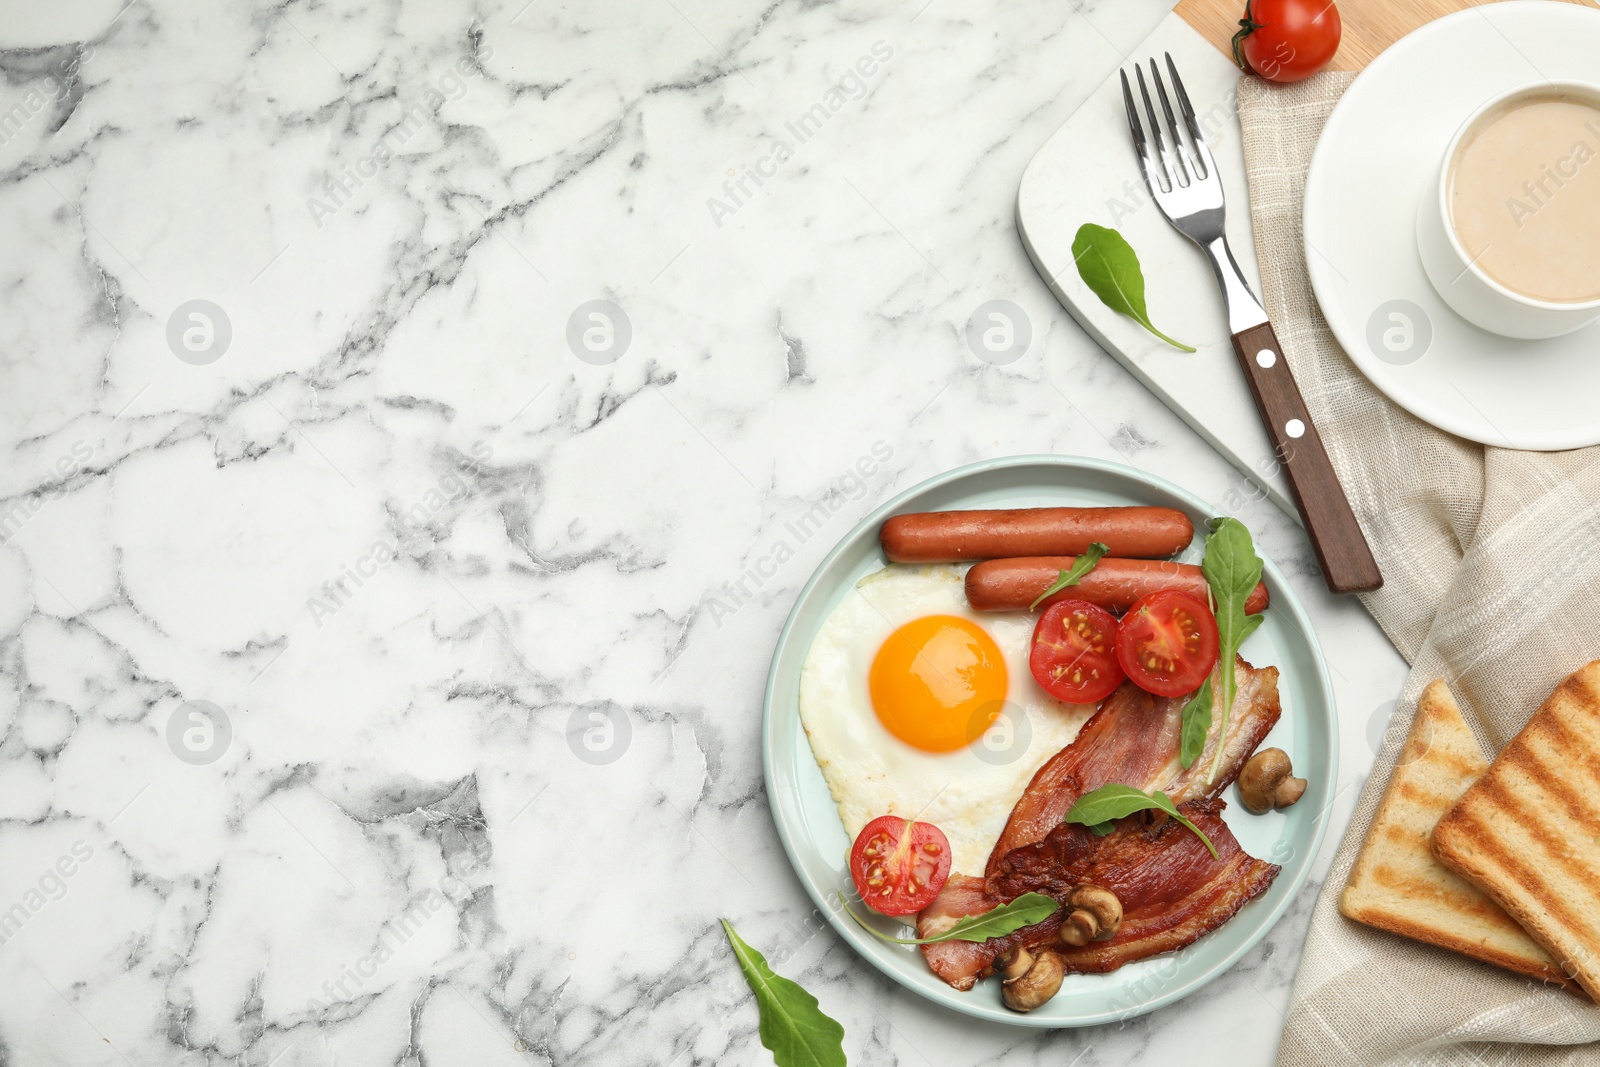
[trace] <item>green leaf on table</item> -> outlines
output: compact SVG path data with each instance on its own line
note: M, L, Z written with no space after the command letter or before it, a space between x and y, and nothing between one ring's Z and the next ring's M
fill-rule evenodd
M955 940L979 942L1006 935L1024 927L1043 921L1059 909L1058 901L1044 894L1031 891L986 912L964 917L948 930L929 938L896 938L882 933L871 926L845 903L843 893L839 894L841 903L855 921L869 932L883 940L897 944L916 945L931 944Z
M1057 580L1030 604L1029 611L1035 610L1042 601L1062 590L1079 583L1084 576L1088 574L1109 551L1109 547L1103 542L1092 542L1086 551L1076 557L1071 568L1059 571Z
M1206 835L1191 821L1181 814L1168 795L1158 789L1148 794L1131 786L1113 783L1101 787L1081 796L1064 817L1065 822L1082 824L1101 836L1108 831L1101 829L1118 819L1146 810L1164 811L1198 836L1213 856L1217 857L1217 851Z
M1235 518L1219 518L1212 521L1202 568L1210 589L1219 637L1219 654L1217 670L1220 674L1219 694L1221 721L1216 749L1208 780L1214 782L1222 764L1229 718L1237 693L1235 659L1244 642L1263 622L1262 614L1248 615L1245 611L1246 602L1263 575L1263 562L1256 554L1249 530Z
M816 999L797 983L775 974L762 955L742 940L727 920L722 920L722 926L745 978L756 998L759 1010L759 1031L761 1042L773 1055L777 1067L845 1067L846 1059L842 1047L844 1029L839 1023L821 1012Z
M1158 338L1183 351L1194 352L1194 348L1174 339L1157 329L1148 316L1145 298L1145 282L1137 254L1117 230L1087 223L1079 227L1072 246L1072 252L1081 278L1106 306L1137 321Z

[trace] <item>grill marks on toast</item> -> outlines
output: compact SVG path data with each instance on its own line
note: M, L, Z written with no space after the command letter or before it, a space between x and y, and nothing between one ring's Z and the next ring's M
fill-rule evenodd
M1578 988L1564 976L1554 960L1522 930L1510 915L1479 889L1438 862L1429 850L1429 836L1437 821L1489 767L1444 682L1437 681L1422 696L1411 731L1340 902L1341 911L1350 918L1387 931L1457 952L1538 979Z
M1481 888L1512 915L1559 962L1562 971L1600 1001L1600 664L1597 660L1565 679L1482 777L1440 821L1433 834L1432 849L1439 860Z
M1580 832L1568 820L1555 818L1552 813L1535 811L1518 795L1522 790L1537 787L1538 781L1517 780L1518 776L1509 772L1487 781L1480 798L1471 806L1473 815L1481 815L1485 800L1493 803L1499 809L1492 812L1490 827L1498 833L1477 843L1478 849L1486 854L1503 855L1507 862L1522 864L1524 858L1538 861L1534 866L1542 868L1551 863L1574 879L1581 880L1592 876L1592 871L1586 868L1572 856L1567 845L1573 832ZM1560 900L1551 899L1547 906L1553 911L1559 911L1571 921L1581 923L1580 917ZM1517 848L1506 847L1512 840L1516 840ZM1537 858L1529 854L1535 851L1539 853ZM1508 820L1515 825L1504 825Z

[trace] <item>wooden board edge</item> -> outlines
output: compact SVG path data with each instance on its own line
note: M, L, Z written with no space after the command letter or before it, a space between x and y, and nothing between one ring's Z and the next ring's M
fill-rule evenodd
M1435 18L1494 0L1338 0L1342 29L1340 47L1328 69L1356 71L1364 69L1374 58L1397 40ZM1215 47L1231 57L1231 42L1244 12L1245 0L1179 0L1174 11ZM1592 7L1600 7L1600 0L1564 0Z

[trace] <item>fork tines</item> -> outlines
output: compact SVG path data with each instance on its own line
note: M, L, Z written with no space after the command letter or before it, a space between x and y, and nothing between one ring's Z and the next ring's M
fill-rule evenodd
M1168 192L1211 177L1210 154L1189 97L1169 53L1164 58L1189 141L1185 143L1160 69L1154 59L1149 60L1149 68L1165 121L1165 137L1147 85L1143 68L1136 63L1135 72L1150 131L1148 140L1125 69L1120 74L1126 110L1132 136L1146 181L1153 193Z

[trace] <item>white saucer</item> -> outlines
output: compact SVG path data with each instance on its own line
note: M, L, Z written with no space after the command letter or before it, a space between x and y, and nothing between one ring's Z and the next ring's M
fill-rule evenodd
M1600 10L1549 0L1514 0L1459 11L1424 25L1385 51L1355 80L1328 120L1311 161L1305 192L1304 229L1309 276L1321 309L1339 343L1378 389L1418 417L1450 433L1489 445L1535 450L1566 449L1600 443L1600 323L1556 339L1525 342L1485 332L1456 315L1431 287L1418 256L1414 219L1425 187L1436 175L1445 147L1460 124L1488 97L1537 79L1600 81Z

